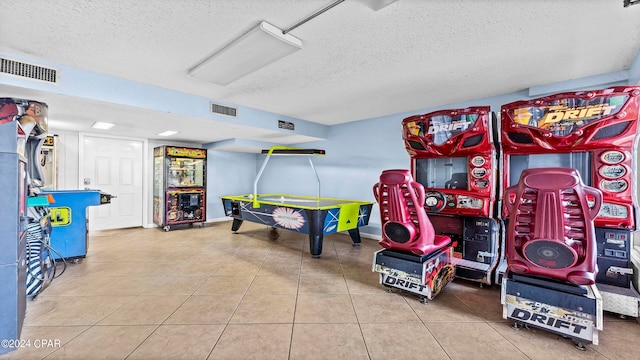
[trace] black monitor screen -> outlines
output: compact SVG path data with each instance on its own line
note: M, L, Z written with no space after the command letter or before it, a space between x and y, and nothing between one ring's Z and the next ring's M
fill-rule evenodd
M524 155L511 155L509 166L509 184L506 186L511 186L517 184L520 178L522 171L528 168L557 167L573 168L578 171L584 184L591 186L591 153L587 152L577 152L575 153L536 154Z
M427 189L431 188L456 189L468 190L468 185L467 181L468 175L468 164L467 157L454 157L452 158L439 158L417 159L415 165L416 180L420 183Z

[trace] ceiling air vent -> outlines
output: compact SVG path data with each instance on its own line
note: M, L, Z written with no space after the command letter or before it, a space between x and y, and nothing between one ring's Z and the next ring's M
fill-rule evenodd
M0 57L0 73L2 73L51 83L57 83L58 77L58 72L56 69L48 68Z
M235 108L230 107L217 104L213 103L211 103L211 112L213 113L220 114L228 116L236 117L237 115L237 109Z

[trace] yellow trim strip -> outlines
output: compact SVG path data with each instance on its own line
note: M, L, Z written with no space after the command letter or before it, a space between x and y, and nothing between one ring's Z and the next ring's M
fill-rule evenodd
M284 202L264 200L259 200L258 197L251 194L239 195L221 196L222 199L247 202L259 203L258 206L253 205L255 209L261 204L265 204L277 206L287 206L312 210L326 210L342 206L343 205L349 205L353 204L366 205L373 204L373 202L335 198L320 198L312 196L304 196L281 194L257 194L261 197L283 197L286 199L295 199L314 200L318 202L323 201L332 201L339 202L338 204L332 205L317 206L299 205L295 203L295 201L288 202L284 201Z

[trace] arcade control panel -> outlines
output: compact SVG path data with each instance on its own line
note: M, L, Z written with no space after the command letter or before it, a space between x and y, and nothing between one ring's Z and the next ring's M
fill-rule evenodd
M435 215L431 214L430 219L437 234L450 237L452 241L454 262L458 265L467 265L457 268L458 276L468 279L482 280L486 276L486 272L497 262L499 254L498 242L495 240L499 238L499 228L498 224L494 219L481 217L457 217L442 215ZM480 269L486 269L482 271L477 271Z
M633 269L630 256L631 252L630 244L631 240L631 231L622 229L596 228L597 250L598 254L597 261L599 271L596 278L597 283L612 285L620 287L629 288L630 286L633 274Z

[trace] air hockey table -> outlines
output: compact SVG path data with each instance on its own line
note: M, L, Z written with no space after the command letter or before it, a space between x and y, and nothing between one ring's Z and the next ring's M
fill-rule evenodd
M281 194L244 194L246 195L226 196L221 196L226 215L233 218L232 231L237 233L244 220L282 229L308 234L311 254L314 258L320 257L322 252L323 236L337 232L348 231L355 246L360 244L359 226L367 226L373 204L372 202L308 196L300 196Z

